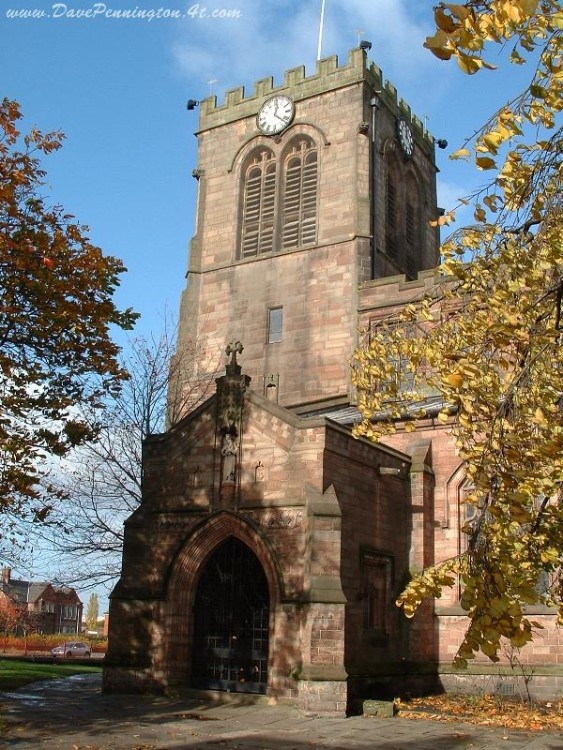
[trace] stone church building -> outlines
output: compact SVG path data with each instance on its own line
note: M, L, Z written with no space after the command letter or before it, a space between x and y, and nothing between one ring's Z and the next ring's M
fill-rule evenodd
M172 686L261 694L293 703L308 712L342 713L356 710L361 698L435 689L519 690L512 670L479 660L465 673L454 673L451 664L465 624L455 589L407 620L394 603L411 572L461 551L465 473L445 427L428 417L414 433L400 433L383 445L351 437L351 427L357 418L348 365L362 326L367 328L434 285L439 238L428 222L437 215L435 141L361 49L354 49L343 66L334 57L319 61L314 75L306 77L303 67L288 70L280 86L268 78L258 81L249 96L242 88L229 91L221 105L212 96L199 104L196 229L190 244L187 284L181 303L178 355L194 341L219 374L211 398L190 408L166 433L151 437L145 444L143 502L126 523L122 575L111 597L109 645L104 674L105 690L163 690ZM557 692L563 650L550 612L537 612L546 627L519 660L530 667L535 691ZM203 373L187 361L182 380L170 390L173 400Z

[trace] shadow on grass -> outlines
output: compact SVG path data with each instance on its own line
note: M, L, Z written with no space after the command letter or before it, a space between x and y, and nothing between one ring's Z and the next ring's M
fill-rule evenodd
M101 673L101 665L97 665L84 661L56 661L52 659L20 659L0 658L0 692L12 691L34 682L46 680L64 678L78 674Z

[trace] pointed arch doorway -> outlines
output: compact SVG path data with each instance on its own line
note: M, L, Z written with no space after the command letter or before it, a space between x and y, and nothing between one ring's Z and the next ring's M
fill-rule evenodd
M235 537L230 537L212 553L201 574L197 588L194 607L194 626L192 683L194 687L232 692L265 693L267 685L270 597L267 579L261 564L249 547Z

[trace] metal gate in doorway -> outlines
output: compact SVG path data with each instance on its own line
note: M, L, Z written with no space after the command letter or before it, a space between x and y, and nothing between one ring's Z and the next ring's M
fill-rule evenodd
M192 683L194 687L235 692L265 693L267 684L268 639L269 631L269 591L266 576L256 555L240 540L230 537L209 558L201 575L197 588L194 611L194 633Z

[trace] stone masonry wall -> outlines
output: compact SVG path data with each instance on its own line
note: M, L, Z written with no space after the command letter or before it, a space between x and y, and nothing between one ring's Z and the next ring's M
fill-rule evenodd
M356 440L347 432L334 427L327 435L327 448L324 458L324 482L334 488L342 510L342 585L346 600L346 647L345 664L350 677L369 674L385 663L392 663L401 659L407 635L407 623L393 603L402 586L408 567L408 552L410 540L410 504L408 480L408 457L390 449L385 449L363 440ZM391 561L392 572L386 605L388 609L385 633L366 630L364 623L365 594L362 579L362 563L364 553L381 554ZM381 472L381 467L386 468L387 474Z

